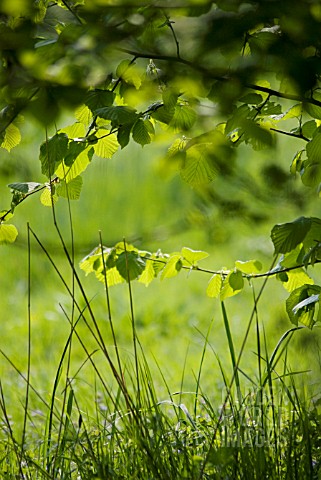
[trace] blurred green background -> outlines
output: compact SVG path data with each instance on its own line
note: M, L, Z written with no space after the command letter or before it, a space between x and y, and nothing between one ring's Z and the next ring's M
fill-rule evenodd
M124 238L139 248L154 251L160 248L164 252L179 251L183 246L206 251L211 255L202 264L212 270L233 267L235 260L259 259L263 264L264 270L268 270L273 258L273 247L268 235L274 224L293 220L299 216L320 215L317 195L288 174L291 158L302 145L294 139L280 138L277 149L256 152L246 146L239 148L233 170L200 189L192 189L182 181L178 172L165 173L170 170L163 160L170 140L165 135L162 142L142 148L134 143L109 160L95 157L84 175L84 185L80 200L71 205L76 264L98 244L100 230L105 245L111 246ZM216 356L220 359L229 378L232 372L219 301L206 297L206 287L210 276L203 273L182 271L178 277L162 281L156 280L148 288L138 283L132 283L137 331L154 377L161 399L169 398L159 368L163 374L171 392L194 391L206 335L211 326L201 383L203 391L210 397L221 399L222 378ZM43 207L36 193L18 207L12 220L20 232L16 244L0 247L1 336L0 348L22 373L26 375L28 336L28 256L27 221L36 233L70 286L72 277L53 224L51 208ZM71 300L45 254L31 236L31 383L45 398L49 399L55 373L70 329L65 313L71 315ZM46 181L41 174L38 149L46 134L26 118L22 143L11 152L1 151L0 193L1 209L9 208L11 196L7 184L16 181ZM296 377L298 382L311 387L309 395L315 395L320 377L320 330L318 326L312 331L304 330L296 332L289 346L287 362L293 371L311 371ZM271 278L257 308L262 341L265 336L270 355L282 334L291 327L285 311L285 300L288 294L277 280ZM112 316L120 350L128 366L133 360L128 287L123 284L110 289ZM248 285L242 293L225 301L237 353L240 348L253 308L253 289ZM105 337L107 345L111 345L104 288L93 276L86 277L79 269L79 275ZM87 357L76 339L73 345L73 359L70 376L77 375L73 385L84 393L83 402L94 399L94 391L87 388L94 383L92 368L88 362L78 371ZM2 355L0 361L1 380L8 404L19 407L26 383ZM256 382L257 378L257 347L254 321L241 365L242 370ZM56 206L58 223L68 246L72 245L67 201L60 199ZM90 352L96 348L85 325L80 323L79 331ZM107 383L112 384L111 376L100 353L93 356L104 373ZM254 281L254 291L257 295L262 282ZM35 399L35 411L42 408ZM315 279L321 278L315 266Z

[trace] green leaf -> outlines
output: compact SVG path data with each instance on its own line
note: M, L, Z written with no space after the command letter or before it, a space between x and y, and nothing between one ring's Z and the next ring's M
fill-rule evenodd
M40 198L41 203L45 206L50 207L52 207L52 203L56 203L58 200L58 196L56 193L54 186L47 186L42 192Z
M0 244L9 244L14 242L15 241L18 234L17 228L13 225L9 224L0 224Z
M68 139L67 135L63 133L60 133L55 135L42 144L40 148L40 160L42 167L42 173L48 177L52 176L55 172L58 166L62 161L64 157L67 153L68 147Z
M244 288L244 280L242 274L242 272L237 270L238 271L232 272L229 276L229 283L233 290L234 291L238 291Z
M221 289L222 285L222 280L221 275L217 274L214 274L209 281L206 292L208 297L213 298L217 298L220 294Z
M147 258L146 261L146 266L139 279L139 282L144 284L146 287L152 282L155 277L156 279L156 273L154 267L154 262L150 259L152 258Z
M310 229L312 224L311 218L301 217L296 220L290 223L278 224L274 226L271 232L271 238L274 245L275 250L275 254L291 252L298 244L302 243Z
M117 140L122 149L128 145L130 139L130 135L133 125L132 123L128 123L119 127L117 133Z
M27 194L35 190L36 190L43 185L43 184L35 182L17 182L19 183L14 183L8 184L8 187L19 192L24 193L22 194Z
M263 99L262 95L255 93L248 93L239 99L239 101L243 103L252 105L256 105L260 104L263 100Z
M116 267L119 273L126 281L135 279L139 277L139 276L144 270L146 266L146 260L140 257L136 251L127 251L121 253L116 261Z
M307 103L304 104L304 107L306 111L312 118L321 120L321 107L317 105L312 104L307 102ZM321 95L315 92L313 96L315 100L321 101Z
M315 322L314 317L316 303L319 303L319 296L321 289L321 287L314 285L303 285L292 292L286 301L286 309L291 322L297 326L299 322L305 325L309 328L312 329Z
M172 120L175 113L175 109L173 106L171 109L164 106L161 106L151 113L151 117L158 121L167 125L169 125Z
M132 85L137 89L139 89L142 83L141 73L139 69L138 69L136 65L128 60L123 60L118 66L116 70L116 75L122 79L125 82Z
M301 104L296 104L292 106L285 112L281 114L272 116L273 120L277 121L286 120L293 118L299 118L302 114L302 104L300 103Z
M183 167L180 172L182 179L192 186L200 185L208 183L212 181L218 174L218 170L215 164L211 161L212 147L210 144L197 144L187 149L186 158Z
M283 280L282 279L282 283L285 289L289 292L291 292L304 285L313 285L314 283L313 279L309 277L309 275L301 268L299 268L299 269L291 271L286 272L286 277L285 281Z
M308 142L306 147L307 159L303 164L304 170L302 176L302 182L307 186L314 186L318 185L321 181L321 133L316 133L311 141Z
M85 150L88 146L86 142L83 142L71 140L68 145L68 150L66 155L64 159L64 164L68 167L72 166L72 165L77 157L79 156L81 152Z
M307 156L309 160L309 162L320 162L321 160L321 133L316 133L313 138L312 140L307 143L306 148Z
M135 123L132 130L132 135L135 142L143 146L147 144L151 143L153 137L155 133L153 125L150 120L146 120L138 119Z
M175 107L176 107L179 96L180 96L178 92L170 88L166 88L162 93L162 98L164 106L167 111L174 111Z
M176 132L187 131L191 129L194 124L196 120L197 116L194 110L188 106L184 105L177 105L175 108L175 112L171 121L168 125Z
M311 120L304 123L301 128L301 131L304 136L307 137L311 138L315 134L317 127L316 121L315 120Z
M235 264L236 269L245 274L254 274L260 272L262 269L262 263L257 260L250 260L245 262L241 261L236 261Z
M181 251L182 256L190 265L194 265L199 261L208 257L210 255L206 252L193 250L187 247L183 247Z
M87 97L84 102L87 107L94 113L92 114L96 114L97 109L105 107L110 106L112 105L116 96L114 92L107 90L96 89L88 93Z
M94 153L94 147L89 146L84 150L82 151L74 161L71 167L67 167L63 161L57 168L55 173L60 179L64 180L68 183L74 178L80 175L87 167L91 161L92 157Z
M271 147L273 144L273 137L270 131L266 128L264 128L263 124L261 125L256 122L249 119L244 119L240 124L242 129L245 142L251 144L254 150L260 150L267 147Z
M79 199L83 183L82 176L78 176L72 179L67 183L63 180L60 181L56 188L56 192L58 196L64 197L69 199L72 200L77 200Z
M224 279L220 294L220 300L223 301L227 298L231 297L239 293L243 287L244 283L244 281L242 277L243 282L243 286L241 281L238 275L242 272L239 272L235 275L236 272L230 272ZM232 275L232 286L230 283L230 279ZM238 289L233 288L236 287L240 287L242 284L242 288Z
M291 174L295 175L298 171L300 173L302 169L303 162L302 157L302 155L305 151L305 149L301 149L303 150L299 150L295 155L292 161L290 169Z
M136 109L128 106L113 106L107 107L97 109L96 114L100 117L111 121L113 126L116 127L126 124L133 124L137 120L137 116Z
M101 129L96 133L97 140L98 139L97 143L93 147L96 155L102 158L111 158L115 154L119 147L119 142L118 144L117 138L115 134L110 134L107 130Z
M6 128L5 133L3 140L1 144L1 147L5 149L9 152L21 142L21 134L19 128L12 123Z
M164 267L161 272L161 279L170 278L174 277L178 274L182 267L182 262L181 255L179 254L173 254L169 259Z

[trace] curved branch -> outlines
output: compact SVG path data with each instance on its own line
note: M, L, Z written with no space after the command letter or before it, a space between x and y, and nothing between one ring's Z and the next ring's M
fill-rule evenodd
M278 129L274 128L270 128L271 131L274 131L281 134L289 136L300 139L304 140L309 143L310 139L306 137L302 134L297 134L293 133Z
M233 78L233 72L230 70L223 70L221 69L214 72L194 62L179 57L149 53L139 52L124 48L119 48L118 50L133 56L136 58L145 58L164 61L179 63L183 64L201 73L214 80L225 82ZM296 101L307 104L312 104L321 107L321 101L317 100L312 97L305 97L300 95L282 92L274 89L250 83L244 83L244 87L253 90L259 91L275 97ZM238 73L234 71L235 75Z

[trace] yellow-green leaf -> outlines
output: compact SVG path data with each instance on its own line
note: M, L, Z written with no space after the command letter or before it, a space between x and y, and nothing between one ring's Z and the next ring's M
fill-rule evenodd
M96 134L98 141L94 146L94 150L96 155L102 158L111 158L118 149L119 145L117 138L115 134L108 134L109 132L107 130L101 129Z
M13 243L16 239L18 232L15 226L10 224L0 224L0 244L6 244Z
M181 251L182 256L190 265L194 265L195 264L199 261L208 257L209 255L207 252L203 251L199 251L193 250L187 247L183 247Z
M21 136L20 131L12 122L6 129L4 139L1 145L4 148L9 152L16 146L20 143L21 139Z
M225 279L224 279L222 288L220 294L220 300L222 301L228 298L237 294L242 290L243 286L240 281L238 285L238 281L237 277L235 280L235 272L230 272ZM232 285L230 284L231 280L232 281ZM238 286L242 288L237 288ZM236 280L236 282L233 281ZM232 276L232 280L231 279Z
M71 167L67 167L63 161L56 170L55 174L61 179L68 183L73 179L77 177L86 169L90 162L92 158L94 152L93 147L88 147L80 153L73 163Z
M170 278L174 277L178 274L182 267L182 263L181 256L180 254L175 254L171 256L163 269L161 273L161 279Z
M156 274L154 268L154 263L151 259L147 259L145 268L141 275L140 274L139 282L144 284L147 287L153 280L156 276Z
M116 70L116 75L119 77L124 81L129 84L133 85L137 89L139 89L142 83L141 74L139 68L128 60L123 60L118 66Z
M237 269L243 273L248 274L253 274L257 273L262 270L262 263L256 260L250 260L248 261L237 261L235 262L235 266Z
M217 298L219 295L221 290L222 284L222 280L221 275L217 274L214 274L211 278L208 284L206 292L208 297L213 298Z
M304 285L313 285L314 283L313 279L301 268L299 269L286 272L287 277L287 281L286 282L282 282L282 284L287 291L291 292L300 287Z
M50 187L46 187L42 192L40 196L40 200L43 205L46 206L50 207L52 206L52 202L56 203L58 199L58 195L55 193L52 194L51 192L51 188Z

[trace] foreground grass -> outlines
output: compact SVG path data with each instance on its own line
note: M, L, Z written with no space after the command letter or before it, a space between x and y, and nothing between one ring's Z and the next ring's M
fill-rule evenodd
M138 335L131 284L127 284L131 331L131 352L122 352L117 341L118 329L110 308L109 290L106 288L106 316L108 320L109 342L105 343L106 327L102 328L63 241L66 262L72 275L68 283L59 267L31 229L29 233L44 250L70 301L69 309L61 306L69 328L59 359L55 365L50 396L38 389L32 377L31 320L30 301L28 311L28 353L27 368L21 369L18 364L1 352L24 386L24 396L19 398L21 405L21 417L19 421L12 421L11 413L12 405L7 403L7 388L0 382L0 408L2 422L0 436L0 474L3 479L180 479L210 479L267 478L304 479L318 478L321 470L321 420L317 402L313 403L298 381L305 373L292 372L287 357L287 348L294 334L299 334L300 326L286 331L270 355L260 322L258 301L254 299L252 312L241 347L236 349L230 320L224 304L221 305L227 347L224 362L218 357L217 362L221 371L221 401L203 386L205 355L212 347L209 340L211 328L204 337L199 363L195 366L193 387L186 391L183 372L179 391L172 391L160 366L157 381L162 380L164 392L160 399L158 386ZM247 347L249 331L255 331L256 353L256 371L249 376L240 366ZM83 352L84 362L75 371L73 351L76 344ZM91 371L85 386L81 381L84 369ZM31 270L29 261L28 290L31 301Z
M26 216L32 223L41 222L43 249L31 234L34 249L28 265L17 254L10 264L12 271L1 276L4 310L11 313L2 328L0 376L0 478L9 479L209 479L268 478L300 479L321 478L321 421L318 400L307 386L310 381L302 358L297 355L299 343L308 357L312 336L317 346L307 362L314 361L318 371L319 335L293 330L280 318L273 319L274 311L270 300L274 294L266 290L260 302L230 299L228 313L222 304L222 315L215 314L212 327L212 301L204 296L206 280L188 296L182 279L175 279L171 285L157 285L151 300L145 296L147 291L121 286L115 302L95 302L96 287L92 289L86 279L79 280L76 271L63 253L63 245L53 240L56 231L47 212L41 215L32 206ZM74 209L73 227L82 255L89 252L92 239L104 219L103 230L111 243L122 237L124 230L136 233L155 232L146 239L149 245L158 247L164 233L168 238L162 248L172 250L184 245L209 250L201 228L183 230L181 218L193 213L197 226L198 216L193 195L179 190L177 181L161 196L164 186L144 178L147 189L137 192L138 178L147 174L139 149L137 177L124 175L126 164L99 166L107 169L100 177L104 184L97 187L97 175L93 175L89 191L108 190L104 206L89 210L93 197L88 197ZM211 222L216 227L212 230L208 221L210 243L228 240L232 250L222 252L215 243L213 250L218 263L237 259L244 246L229 223ZM68 214L64 210L59 217L64 237L69 234ZM27 235L23 217L20 228L20 247L27 249ZM13 251L2 246L1 256L4 265ZM268 329L259 313L267 310L272 322ZM173 225L174 235L170 228L157 228L164 223ZM118 169L116 178L109 175L112 168ZM53 297L49 300L46 293L48 284ZM47 258L47 264L40 261L40 256ZM161 201L151 203L153 196ZM94 214L101 208L101 217ZM262 247L257 240L254 248ZM20 299L25 296L24 308ZM267 233L261 226L260 234Z

